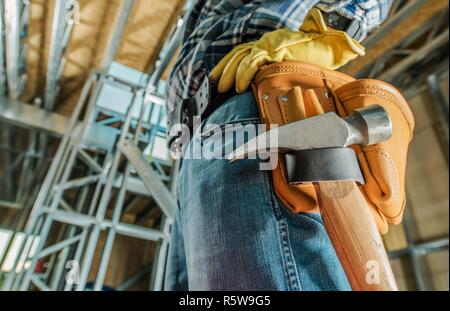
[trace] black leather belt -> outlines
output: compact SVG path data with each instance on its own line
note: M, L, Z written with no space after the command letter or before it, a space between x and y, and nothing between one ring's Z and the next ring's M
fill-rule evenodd
M206 119L209 115L223 103L232 97L236 95L236 93L233 89L225 93L219 93L217 90L217 86L215 81L210 81L209 77L205 76L199 88L196 93L192 98L183 100L180 106L175 108L174 112L169 112L167 118L168 119L167 126L168 131L176 124L183 124L188 127L192 136L195 130L193 121L195 116L201 116L202 120ZM175 148L182 149L181 142L177 141L180 137L180 133L173 133L169 132L168 135L169 139L168 143L171 148Z
M287 179L289 183L296 184L306 182L341 180L354 180L364 185L364 180L354 151L350 148L327 148L321 149L295 151L285 154ZM172 120L177 120L174 124L178 122L184 124L189 127L192 136L194 132L193 123L193 117L201 115L204 119L223 103L236 94L234 90L224 93L217 93L215 85L210 84L208 77L205 77L199 89L194 97L189 100L184 100L182 104L172 115ZM171 136L169 142L169 147L174 148L181 147L181 143L177 142L178 136Z

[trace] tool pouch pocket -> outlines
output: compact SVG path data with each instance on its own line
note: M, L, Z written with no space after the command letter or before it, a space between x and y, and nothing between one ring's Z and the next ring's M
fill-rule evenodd
M392 122L392 137L388 140L366 147L358 145L352 146L357 156L366 183L361 186L366 199L374 214L380 218L377 222L381 232L387 232L387 223L397 224L401 221L406 202L405 187L405 177L408 148L413 136L414 124L414 117L406 100L396 88L382 81L366 79L354 81L336 89L335 93L338 112L343 117L348 115L354 110L376 104L381 105L388 113Z
M282 125L326 112L335 112L333 93L330 89L334 89L353 81L353 78L344 74L308 64L297 62L281 62L262 67L256 76L252 86L254 95L259 108L261 120L269 126L273 124ZM284 157L279 157L278 164L272 172L273 177L274 189L278 197L288 209L294 212L318 212L317 194L312 183L288 184L286 176L286 165Z
M356 109L377 103L386 108L394 123L394 134L392 140L368 147L353 146L366 182L361 188L372 211L380 232L385 233L388 227L387 222L397 223L401 218L404 202L404 175L406 159L404 158L411 138L414 121L408 105L399 92L389 85L380 81L370 80L357 80L345 74L313 65L297 62L282 62L269 65L260 69L252 85L254 95L258 105L261 119L267 125L274 124L281 125L328 112L336 112L342 117L346 116ZM318 212L317 194L311 182L291 184L287 181L285 157L281 156L277 166L272 172L274 189L278 197L288 209L294 212Z

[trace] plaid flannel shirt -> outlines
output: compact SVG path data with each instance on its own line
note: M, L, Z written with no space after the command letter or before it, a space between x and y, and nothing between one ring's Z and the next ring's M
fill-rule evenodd
M194 6L187 21L183 44L178 60L171 73L167 86L167 109L169 114L173 113L184 99L192 98L198 89L204 77L211 71L221 58L239 44L259 39L265 33L281 28L288 28L295 31L299 29L307 13L315 6L326 12L335 12L350 19L359 21L364 37L374 28L381 24L388 15L392 0L276 0L198 0ZM168 124L169 131L172 124Z

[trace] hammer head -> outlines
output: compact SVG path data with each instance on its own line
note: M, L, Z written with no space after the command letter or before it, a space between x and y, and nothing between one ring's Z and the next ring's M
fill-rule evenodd
M355 110L351 115L344 119L340 118L336 113L328 113L284 125L266 132L250 140L245 144L239 147L227 157L231 162L256 154L263 154L279 152L285 150L301 150L346 147L354 144L371 145L389 139L392 134L392 122L386 110L381 105L373 105L361 109Z

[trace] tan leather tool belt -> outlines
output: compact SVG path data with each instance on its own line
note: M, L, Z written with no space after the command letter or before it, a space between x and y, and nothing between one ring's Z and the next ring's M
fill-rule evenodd
M398 223L401 219L405 203L404 186L406 155L414 126L414 120L408 105L400 92L390 85L379 80L357 80L346 74L299 62L281 62L262 67L254 79L252 86L254 95L259 108L261 118L264 123L282 125L326 112L335 112L342 117L347 116L355 109L374 104L380 104L386 109L394 124L393 137L387 141L370 147L353 146L366 182L361 187L381 232L387 232L387 222ZM317 195L311 182L291 184L287 182L285 157L279 157L278 165L272 174L275 192L284 205L294 212L307 212L318 211Z
M299 120L324 112L336 112L333 96L333 90L354 80L352 77L335 71L329 70L313 65L297 62L281 62L262 67L255 78L253 85L253 92L259 108L261 118L264 123L281 125ZM311 183L292 185L287 182L284 157L280 157L279 162L273 173L273 180L276 193L285 206L295 212L318 211L317 198L314 187Z

